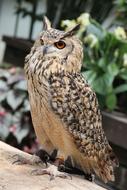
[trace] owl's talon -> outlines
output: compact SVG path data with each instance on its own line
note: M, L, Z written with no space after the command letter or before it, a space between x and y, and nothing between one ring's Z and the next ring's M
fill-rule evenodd
M36 157L37 155L40 159L40 161L41 159L43 163L44 162L47 168L48 164L47 165L48 161L52 160L51 159L51 157L45 150L41 149L36 153Z
M62 172L66 171L64 170L66 169L64 164L60 164L58 167L58 171Z
M23 156L16 154L11 157L16 160L12 162L12 164L23 165L23 164L27 164L27 161L26 160Z
M11 157L16 160L11 163L14 164L21 165L25 164L34 165L38 164L42 164L42 162L38 156L34 155L32 155L29 159L17 154L16 154Z
M48 174L50 176L50 180L52 180L56 178L56 177L65 178L63 179L68 178L72 179L72 176L66 173L58 171L58 168L54 165L50 165L49 167L45 169L40 169L34 170L30 173L33 175L43 175Z

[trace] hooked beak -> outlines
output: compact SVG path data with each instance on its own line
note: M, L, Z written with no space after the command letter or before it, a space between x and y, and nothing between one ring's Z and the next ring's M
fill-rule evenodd
M43 57L46 53L47 54L48 47L46 46L44 46L43 49Z

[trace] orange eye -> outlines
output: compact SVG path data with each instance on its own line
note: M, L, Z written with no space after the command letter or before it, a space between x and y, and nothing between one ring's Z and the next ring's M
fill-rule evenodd
M41 45L44 45L44 42L42 38L40 40Z
M64 41L59 41L53 44L59 49L63 49L66 45Z

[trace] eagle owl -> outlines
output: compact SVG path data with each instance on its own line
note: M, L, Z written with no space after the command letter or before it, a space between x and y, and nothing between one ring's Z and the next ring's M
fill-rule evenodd
M113 167L118 165L117 160L109 144L102 128L102 119L96 95L91 88L81 73L81 69L83 56L83 49L81 41L74 35L77 28L77 26L66 32L52 28L49 20L45 16L44 21L44 28L35 42L30 52L25 59L25 71L27 82L33 124L38 139L44 150L50 154L54 149L59 150L57 157L64 160L69 156L75 165L80 168L85 172L89 173L94 172L105 182L114 180Z

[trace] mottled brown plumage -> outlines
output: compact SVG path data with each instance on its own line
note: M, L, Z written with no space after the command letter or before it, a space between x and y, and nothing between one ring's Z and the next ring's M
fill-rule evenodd
M75 165L88 173L94 172L104 181L114 180L113 167L119 164L107 140L102 127L102 120L96 95L92 90L85 79L83 77L80 72L83 55L83 50L81 42L74 35L75 28L67 32L60 31L52 28L51 29L50 22L45 18L44 29L36 41L25 61L25 70L27 81L33 124L38 138L44 149L49 153L55 148L59 150L59 157L65 159L69 156L71 157Z

